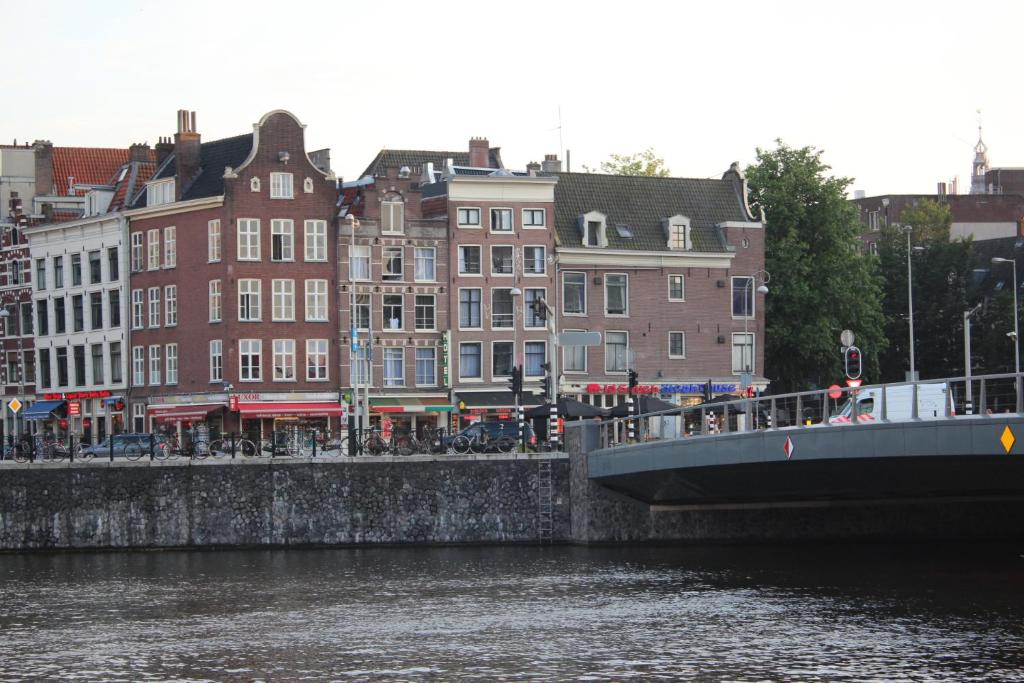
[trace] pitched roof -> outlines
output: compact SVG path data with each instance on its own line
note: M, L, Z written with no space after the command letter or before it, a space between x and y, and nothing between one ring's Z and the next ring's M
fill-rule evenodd
M248 156L252 148L254 136L250 133L203 143L200 148L200 171L196 178L182 191L182 201L221 195L224 191L223 175L225 167L237 168ZM151 179L175 178L176 170L176 155L170 154ZM144 187L140 187L138 193L132 203L133 207L145 207Z
M116 189L108 208L109 212L117 211L129 205L129 198L134 197L147 180L152 176L156 169L156 162L129 162L118 171L111 183Z
M53 147L52 158L54 195L69 196L75 194L73 185L84 184L102 185L107 183L118 169L129 160L129 149L123 148Z
M582 173L554 173L559 180L555 187L555 228L560 245L564 247L583 246L578 219L584 213L598 211L606 215L608 249L669 251L661 219L681 214L691 219L693 251L721 252L727 249L722 233L715 225L725 221L749 221L733 182L728 179L703 179L640 177ZM628 238L620 235L615 225L625 225L634 237Z
M383 175L388 167L400 168L404 166L412 168L421 167L428 163L433 163L435 170L440 172L445 170L448 159L452 159L454 164L458 166L469 166L469 155L468 151L455 152L451 151L411 150L400 150L382 149L359 177ZM489 157L490 165L495 168L503 168L500 155L500 148L492 146L489 150Z

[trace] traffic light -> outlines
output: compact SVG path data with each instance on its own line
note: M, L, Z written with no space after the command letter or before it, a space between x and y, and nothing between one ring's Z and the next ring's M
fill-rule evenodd
M638 384L638 372L635 370L629 370L628 374L629 392L631 394L635 393L635 389Z
M704 385L703 392L704 402L709 402L712 398L712 381L709 379Z
M511 376L509 380L509 388L515 396L519 396L522 391L522 370L520 366L513 366L511 372Z
M845 371L846 376L850 379L857 379L861 377L862 371L862 357L860 349L854 346L849 346L845 351L844 357Z

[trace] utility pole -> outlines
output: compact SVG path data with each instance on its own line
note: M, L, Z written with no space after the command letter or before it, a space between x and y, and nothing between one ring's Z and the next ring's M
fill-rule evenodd
M973 398L971 376L971 339L970 332L971 328L970 317L982 309L982 304L977 304L975 307L963 313L964 327L965 380L966 385L965 406L966 414L970 415L973 414Z

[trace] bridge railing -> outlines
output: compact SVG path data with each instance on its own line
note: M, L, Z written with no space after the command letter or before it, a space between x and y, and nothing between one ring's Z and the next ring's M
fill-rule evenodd
M708 403L606 420L601 423L601 445L607 447L670 438L717 435L763 429L800 429L915 420L950 419L1024 412L1024 373L1020 376L1010 373L924 380L920 381L822 389L785 394L725 399L719 397ZM636 438L630 442L626 437L632 419Z

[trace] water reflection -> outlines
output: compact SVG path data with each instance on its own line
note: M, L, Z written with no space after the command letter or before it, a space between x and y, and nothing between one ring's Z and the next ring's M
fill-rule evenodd
M26 555L0 555L0 681L34 679L133 681L142 680L560 680L687 679L757 681L1023 680L1024 669L1024 561L1017 546L685 547L576 548L562 547L413 548Z

